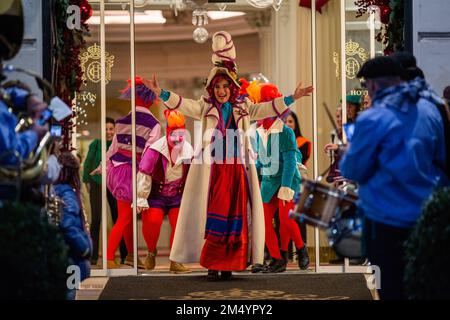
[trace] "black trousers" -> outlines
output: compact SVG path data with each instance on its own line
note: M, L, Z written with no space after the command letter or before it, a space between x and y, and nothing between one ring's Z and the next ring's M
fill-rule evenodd
M366 218L364 226L364 243L367 256L372 265L379 266L381 273L381 287L378 291L381 300L396 300L405 299L404 290L404 281L403 283L405 265L404 254L404 243L408 238L411 230L399 228L375 222Z
M92 219L90 229L91 236L93 244L93 251L92 260L98 260L99 242L100 229L101 221L102 203L101 198L101 185L97 184L93 182L90 182L90 191L89 195L91 207L91 215ZM111 212L113 222L115 223L118 217L117 202L109 190L107 188L107 199ZM123 262L127 255L127 252L124 240L122 238L120 245L120 253L121 259Z

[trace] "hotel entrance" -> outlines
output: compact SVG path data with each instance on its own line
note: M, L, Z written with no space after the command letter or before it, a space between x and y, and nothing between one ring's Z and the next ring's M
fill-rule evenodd
M291 95L297 83L302 82L304 86L313 85L315 90L311 97L301 98L292 108L298 118L301 134L311 142L311 150L306 166L307 179L316 180L323 174L325 182L332 160L330 153L324 150L328 143L346 142L346 133L338 125L340 117L344 127L353 111L347 107L348 96L359 96L362 101L366 95L356 76L361 65L370 58L382 54L383 48L374 38L380 30L380 13L376 11L357 17L357 8L352 0L312 1L310 8L297 1L283 0L262 8L255 6L259 1L238 0L233 3L209 4L205 1L155 1L90 0L94 14L87 22L90 32L85 51L80 54L80 66L84 73L83 84L73 103L77 112L76 124L72 139L73 146L82 160L84 185L82 194L96 253L92 261L92 275L97 276L120 276L169 272L170 227L167 216L163 221L157 247L156 267L152 272L140 268L140 262L145 263L148 249L142 231L142 217L137 211L137 177L139 159L135 152L143 148L139 135L139 122L136 117L135 90L135 77L140 76L149 79L156 73L162 88L173 91L187 98L197 99L205 93L203 84L211 67L211 35L223 29L232 35L237 54L238 76L248 79L267 80L277 85L283 94ZM107 151L112 143L113 124L127 115L132 133L129 138L131 178L127 187L130 197L129 207L117 201L107 187ZM331 249L326 232L308 225L302 225L302 236L307 245L311 263L309 272L325 273L332 272L367 272L367 267L339 256ZM113 228L120 216L118 210L131 210L131 223L123 231L114 256L118 266L109 268L108 242ZM150 107L150 111L161 124L161 133L165 134L164 106L160 104ZM193 138L191 144L195 146L194 121L187 118L186 126ZM121 92L128 84L131 88L131 99L120 99ZM192 271L202 270L198 264L187 264Z

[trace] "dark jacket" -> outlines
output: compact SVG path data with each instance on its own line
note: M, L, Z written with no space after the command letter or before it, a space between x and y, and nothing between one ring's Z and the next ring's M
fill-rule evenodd
M82 281L90 276L90 266L89 259L92 253L92 242L88 232L85 228L85 223L83 214L75 192L68 184L59 184L54 186L55 194L62 199L64 203L63 212L59 226L63 234L65 241L69 247L69 256L72 261L70 262L77 265L80 267Z
M89 145L89 149L86 158L84 162L83 171L83 182L88 183L93 182L101 186L101 175L95 175L91 176L90 173L100 165L101 159L101 139L96 139ZM113 141L106 141L106 149L108 150L112 142Z

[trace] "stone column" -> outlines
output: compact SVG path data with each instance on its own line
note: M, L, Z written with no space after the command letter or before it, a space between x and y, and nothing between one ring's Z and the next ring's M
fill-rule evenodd
M271 81L273 81L274 53L274 44L273 29L271 25L272 19L272 9L268 10L264 10L252 11L246 14L246 19L250 26L258 29L258 31L260 42L260 72L265 76Z
M281 8L278 12L272 10L272 25L274 61L272 69L273 73L273 80L278 86L281 92L285 94L291 94L295 89L297 78L297 62L298 50L297 41L299 41L298 28L297 22L298 2L296 1L283 1Z

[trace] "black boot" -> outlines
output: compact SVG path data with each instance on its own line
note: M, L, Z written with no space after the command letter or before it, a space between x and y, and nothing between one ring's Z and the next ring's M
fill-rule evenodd
M251 273L258 273L264 271L267 266L266 264L254 264L251 269Z
M310 262L308 252L306 245L304 245L303 248L299 249L297 249L297 253L298 265L301 270L305 270L308 269Z
M287 251L282 251L281 249L280 253L283 260L284 259L286 262L287 265L289 261L289 252Z
M216 270L208 270L207 279L209 281L218 281L220 279L219 274L220 273Z
M224 280L230 280L232 277L232 272L230 271L221 271L221 279Z
M269 264L265 264L267 263L265 261L264 263L262 271L264 273L268 273L269 271L270 273L269 268L273 266L276 261L276 259L271 258Z
M286 271L286 260L282 259L273 259L271 263L263 272L266 273L280 273Z
M290 242L289 240L288 251L288 258L291 262L293 260L294 252L294 245L292 239Z

